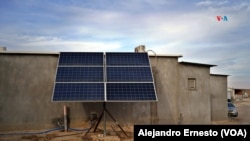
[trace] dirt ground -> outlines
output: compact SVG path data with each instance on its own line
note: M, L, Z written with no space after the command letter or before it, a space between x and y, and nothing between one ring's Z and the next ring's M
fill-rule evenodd
M43 133L43 131L28 131L18 132L20 131L14 132L10 132L15 134L8 135L6 132L7 135L1 135L1 132L0 135L0 141L133 141L133 125L124 125L120 127L114 124L109 126L107 125L105 135L103 129L97 128L95 132L94 131L94 126L88 133L86 129L85 131L73 130L64 131L64 129L63 128L59 130L52 131L48 133ZM33 134L33 133L37 133L38 134ZM82 128L78 128L76 129L80 129Z
M233 118L229 118L226 120L222 121L218 121L211 123L214 124L250 124L250 97L246 98L244 98L240 100L234 100L233 102L238 109L238 117Z
M113 125L111 126L107 126L106 133L105 137L103 133L103 131L98 128L95 133L94 131L93 133L93 127L89 132L83 131L69 131L65 132L64 130L58 130L43 134L37 134L21 135L23 134L17 135L1 135L1 132L0 135L0 140L3 141L133 141L133 125L130 125L122 126L122 129L126 132L124 133L117 125ZM235 118L228 118L227 120L221 121L212 122L212 124L250 124L250 98L245 98L241 100L237 100L233 102L237 107L238 108L239 116Z

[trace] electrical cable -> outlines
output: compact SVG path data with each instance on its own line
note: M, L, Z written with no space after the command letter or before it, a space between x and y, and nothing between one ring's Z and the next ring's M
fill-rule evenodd
M54 131L58 130L62 130L65 128L61 127L56 127L58 128L55 128L43 131L39 132L14 132L0 133L0 135L26 135L39 134L43 134Z
M84 131L88 131L90 129L88 128L82 129L72 128L68 128L68 130L73 131L79 131L83 132Z
M11 132L1 133L0 131L0 136L3 135L29 135L40 134L44 134L54 131L60 130L64 130L64 126L60 126L60 127L55 128L39 132ZM79 129L75 128L68 128L68 130L73 131L79 131L84 132L82 131L86 131L90 128Z

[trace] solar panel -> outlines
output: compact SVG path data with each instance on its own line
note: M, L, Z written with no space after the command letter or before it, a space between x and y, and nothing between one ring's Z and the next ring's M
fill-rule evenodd
M113 52L104 54L105 53L75 52L60 52L59 58L53 94L52 101L65 101L63 102L71 101L92 102L90 101L99 102L113 102L118 101L122 102L145 101L157 101L152 73L148 55L147 53L117 53Z
M57 73L56 82L102 82L104 81L103 72L103 67L58 67Z
M59 58L56 76L55 81L54 91L52 101L104 101L104 69L103 65L104 59L104 53L82 52L61 52Z
M104 101L104 83L58 83L55 85L54 94L52 101Z
M85 52L62 52L60 53L59 66L64 65L92 65L90 66L99 65L103 66L103 53Z
M151 69L148 54L144 52L145 53L116 53L112 52L114 53L106 53L106 66L107 76L106 93L107 101L156 101L156 96Z
M106 65L109 66L115 65L122 66L149 66L149 61L148 54L146 53L128 53L124 52L126 53L106 53Z
M154 87L153 83L108 83L107 86L107 101L146 101L144 100L151 101L155 101L156 99Z
M151 71L150 67L107 67L107 82L151 82L153 81L151 73Z

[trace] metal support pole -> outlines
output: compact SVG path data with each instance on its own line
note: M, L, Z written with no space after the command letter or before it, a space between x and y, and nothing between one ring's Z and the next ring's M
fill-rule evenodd
M101 120L104 113L104 111L103 111L100 116L94 129L94 133L95 132L100 122L100 120Z
M64 107L64 130L66 133L68 128L67 125L67 108L65 104Z
M107 113L117 125L126 136L128 137L128 136L121 126L120 125L111 114L106 108L105 101L103 104L103 110L97 122L95 126L94 131L95 132L103 116L104 120L104 136L106 136L106 113L104 112L108 112ZM86 136L92 128L94 126L92 125L85 134L84 136Z
M121 126L120 125L111 114L105 107L105 110L108 114L113 120L122 131L127 137L128 137L128 136Z
M104 117L104 136L106 136L106 112L105 114L106 105L104 101L103 105L104 115L103 119Z

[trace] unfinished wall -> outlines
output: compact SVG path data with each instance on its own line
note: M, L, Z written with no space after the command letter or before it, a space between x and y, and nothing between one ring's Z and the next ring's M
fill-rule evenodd
M180 67L179 72L179 80L178 103L179 111L181 115L181 124L210 124L211 122L211 117L210 96L210 67L208 66L197 65L181 63L179 67ZM196 87L193 91L188 88L188 78L195 78L196 80Z
M51 128L55 126L52 122L55 118L63 118L63 106L65 105L69 108L70 122L70 126L73 127L84 125L90 126L88 118L92 111L100 115L103 109L103 103L95 102L84 103L80 102L51 102L51 98L53 90L55 76L58 59L58 54L24 53L0 53L0 131L7 130L26 130L30 129L34 130ZM119 124L209 124L211 121L211 111L216 112L210 108L215 108L210 102L214 103L224 98L216 94L227 90L225 87L225 80L223 78L211 77L213 80L210 81L210 69L208 66L184 64L178 63L178 56L151 56L150 59L152 66L158 99L158 102L121 102L106 103L106 107ZM197 78L197 89L191 91L187 89L187 78L192 77ZM215 80L218 84L212 86L215 91L210 92L210 83ZM107 115L106 117L109 124L115 124L111 118ZM209 98L211 93L214 99ZM222 88L215 89L218 85ZM216 99L217 95L221 99ZM100 126L104 125L100 122Z
M157 108L157 113L158 115L155 122L153 123L164 124L174 124L178 123L178 108L176 103L177 99L178 82L179 78L178 73L178 65L179 65L178 61L178 57L176 57L158 56L157 58L151 57L152 67L154 67L155 81L157 91L158 101L157 105L153 105L158 107Z
M52 55L38 54L34 55L28 54L0 54L0 98L0 130L9 130L16 129L14 130L25 129L40 129L44 128L53 127L52 120L63 116L63 107L65 103L51 103L51 97L52 93L55 74L58 55ZM77 119L84 120L86 113L83 112L83 108L81 104L67 103L71 108L71 113L77 112L82 114L72 114L72 120Z
M95 112L99 116L103 109L103 104L98 102L99 103L92 102L88 103L74 102L51 102L55 76L58 59L58 54L43 54L15 53L0 53L0 126L0 130L12 130L45 129L54 127L53 120L59 118L63 118L63 109L64 105L68 106L70 118L70 126L73 127L89 124L89 116L91 112ZM112 103L108 103L105 105L114 118L122 124L137 123L150 123L150 103L131 103L127 102L123 103L116 102ZM106 118L111 124L115 123L107 114ZM99 126L103 126L101 122Z
M227 76L225 75L216 75L214 74L210 76L210 84L211 90L210 88L211 98L211 119L212 121L225 120L227 119Z

